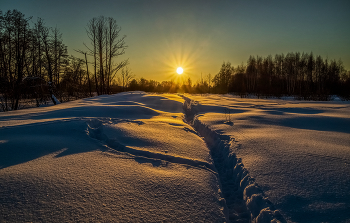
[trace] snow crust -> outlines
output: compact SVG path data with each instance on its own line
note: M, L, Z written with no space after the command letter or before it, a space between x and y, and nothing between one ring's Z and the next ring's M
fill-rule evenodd
M242 163L258 187L247 185L245 192L247 197L244 198L248 206L255 210L259 209L256 205L264 200L264 196L259 197L259 188L263 191L263 195L278 209L288 222L350 222L350 216L350 112L350 103L341 101L319 102L271 99L243 99L229 95L185 95L196 103L196 114L194 120L204 126L195 129L210 128L210 134L226 139L231 139L229 143L229 152L235 155ZM262 204L263 213L256 221L268 218L272 212L265 212ZM228 116L227 108L230 110L231 123L227 122Z
M84 99L48 107L0 113L0 222L214 222L226 222L226 205L221 192L219 182L208 147L189 124L184 123L182 109L183 99L176 95L152 95L141 92L129 92L121 94Z

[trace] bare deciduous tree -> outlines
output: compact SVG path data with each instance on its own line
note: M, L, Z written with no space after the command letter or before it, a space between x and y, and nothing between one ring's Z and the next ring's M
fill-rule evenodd
M88 24L86 31L89 38L91 46L84 44L88 50L88 55L92 56L94 61L94 71L95 83L97 94L101 94L110 93L110 86L117 72L122 68L128 64L128 60L124 60L119 62L114 61L117 57L124 54L126 47L125 40L126 36L120 36L121 28L117 25L116 20L110 17L108 18L101 16L100 17L91 19Z
M134 76L131 71L128 67L124 67L126 68L123 68L121 74L121 78L120 76L121 80L123 89L124 92L125 90L125 89L129 84L132 78L134 78Z

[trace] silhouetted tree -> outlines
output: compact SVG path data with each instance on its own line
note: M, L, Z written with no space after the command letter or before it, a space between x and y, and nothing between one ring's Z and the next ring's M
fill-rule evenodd
M134 76L131 71L128 67L126 67L122 69L121 76L120 76L122 84L123 90L124 92L125 90L125 88L128 87L129 84L132 78L134 78Z
M87 47L89 55L93 56L94 64L94 73L96 90L97 94L101 94L110 93L110 86L117 72L121 69L128 64L128 60L124 60L120 62L115 63L114 59L121 55L125 53L126 46L125 41L126 36L120 36L121 28L117 25L116 20L110 17L108 18L101 16L100 17L91 19L87 26L87 34L90 40L90 47L85 44L83 44Z
M222 65L220 70L218 74L214 76L213 82L217 92L220 93L228 93L229 89L229 85L231 77L233 72L232 67L230 62L225 63L225 61Z
M16 10L11 11L9 10L3 15L1 11L0 16L0 21L1 26L0 35L0 45L2 53L1 54L2 59L1 62L1 71L2 83L4 84L3 91L5 102L5 110L8 110L8 99L12 100L11 101L11 109L16 110L18 109L21 92L21 85L22 81L25 76L26 58L30 51L29 46L30 42L29 23L30 18L25 18L24 14Z
M211 91L212 83L212 77L210 73L207 75L208 87L208 93L212 92Z
M89 89L90 97L92 97L92 92L91 83L88 67L87 53L86 51L76 50L76 52L78 52L84 55L85 61L86 70L88 81Z

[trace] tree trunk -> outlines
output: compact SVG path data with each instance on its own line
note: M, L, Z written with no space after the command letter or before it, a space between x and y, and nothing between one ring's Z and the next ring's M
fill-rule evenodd
M88 83L89 87L90 97L92 97L91 86L89 74L88 67L87 56L85 51L85 55L84 53L85 57L85 59L87 71Z

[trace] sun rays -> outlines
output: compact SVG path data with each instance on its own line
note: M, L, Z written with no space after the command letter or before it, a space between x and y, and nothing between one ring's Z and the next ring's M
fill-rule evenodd
M157 59L159 63L160 68L159 70L165 78L181 84L188 80L189 78L194 79L196 78L195 68L198 69L198 62L202 55L201 49L196 42L197 41L191 40L189 41L190 38L184 36L182 37L176 36L178 37L168 38L164 39L164 42L160 44L159 50L157 53Z

